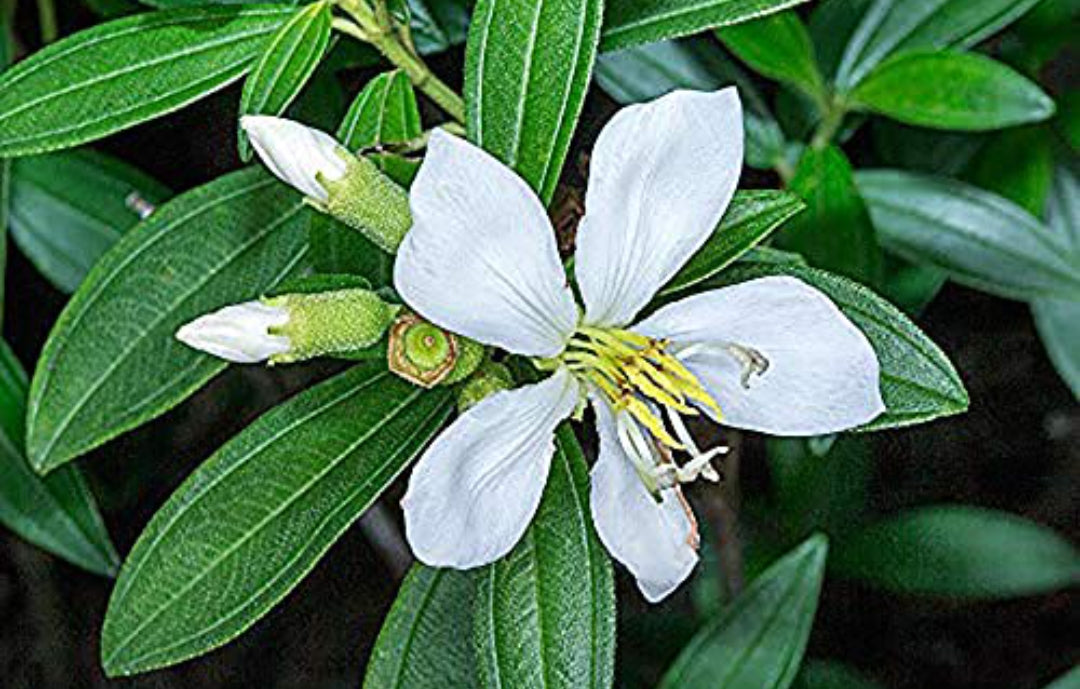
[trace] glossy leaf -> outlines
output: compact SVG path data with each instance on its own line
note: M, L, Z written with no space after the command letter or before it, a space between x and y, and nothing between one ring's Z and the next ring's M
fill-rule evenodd
M828 547L826 537L815 535L779 560L763 573L722 613L703 627L679 656L660 683L660 689L785 689L791 685L799 668L812 627L824 574Z
M28 412L28 452L35 469L47 471L174 407L226 366L221 360L188 348L173 337L180 325L227 304L253 299L296 270L305 259L307 215L298 196L258 169L253 168L226 176L175 198L127 234L96 265L62 313L49 336L34 374Z
M887 0L874 0L866 8L858 25L847 44L836 73L836 84L843 91L849 90L864 79L873 69L891 55L908 51L971 47L1020 17L1040 0Z
M254 114L281 115L312 76L330 43L332 12L328 0L320 0L297 10L267 41L244 84L239 112L240 116ZM246 161L251 159L250 145L244 130L238 130L241 158Z
M478 686L471 641L468 631L472 628L475 587L475 574L449 569L435 569L416 563L405 579L377 640L369 662L363 685L364 689L474 689Z
M0 340L0 523L28 541L88 571L107 576L113 576L120 562L97 508L94 498L76 467L65 467L44 478L37 475L31 468L23 452L25 404L28 385L26 375L18 361L5 343Z
M12 236L21 250L50 282L63 292L73 292L99 258L140 220L140 211L147 212L170 197L170 192L155 180L123 162L89 150L62 152L20 159L13 162L11 217Z
M815 50L818 63L822 73L828 82L836 72L844 52L866 11L875 0L821 0L815 3L808 20L808 28Z
M1008 513L967 506L934 506L913 509L885 519L837 545L832 564L837 574L858 579L894 592L981 599L1031 595L1074 585L1080 580L1080 556L1068 542L1047 528Z
M564 424L558 431L549 479L536 517L520 543L507 557L477 572L476 606L474 612L474 638L480 688L511 687L515 689L606 689L612 686L615 642L615 602L611 565L593 529L589 508L587 466L580 447L569 426Z
M400 69L378 75L370 81L355 98L337 131L336 138L352 151L376 147L380 145L404 142L419 137L423 132L420 116L413 88L407 76Z
M895 170L859 171L857 178L859 188L867 202L881 241L891 250L910 260L927 264L946 271L955 281L1004 297L1025 300L1041 297L1080 298L1080 274L1064 243L1041 222L1007 200L958 181Z
M751 20L801 4L804 0L608 0L605 8L603 33L601 39L601 50L608 51L692 34L714 28L724 27Z
M1054 114L1055 104L1037 85L1004 64L975 53L941 52L919 52L900 55L882 64L869 74L851 94L855 105L908 124L941 129L972 131L985 131L1045 120Z
M541 0L480 0L475 10L466 53L465 76L466 122L469 139L511 167L535 189L545 204L551 201L589 85L600 33L602 0L564 0L555 4Z
M722 286L769 275L791 275L804 281L825 293L865 334L877 353L881 369L881 390L887 408L885 413L860 430L878 430L921 423L937 418L964 412L969 404L968 395L955 369L945 354L903 313L865 287L840 276L791 263L738 262L709 282L707 286Z
M785 11L720 30L718 34L725 46L756 72L776 80L791 84L816 99L825 99L823 80L818 70L814 49L809 33L797 14L793 11Z
M1003 135L1009 132L982 135L978 134L942 131L908 126L883 118L876 118L872 123L874 149L882 166L902 168L914 171L958 177L972 161L988 139Z
M0 159L0 325L2 325L5 311L5 292L7 257L7 230L10 219L10 200L11 161L6 159Z
M24 60L0 76L0 156L21 156L74 146L91 141L174 111L223 87L243 75L267 38L291 12L275 4L239 7L203 7L146 13L105 23L58 41Z
M714 91L731 84L738 86L744 108L745 154L747 165L763 169L771 169L777 160L784 156L785 144L782 132L749 78L732 62L726 58L715 43L703 37L646 44L600 55L596 64L596 82L614 99L624 105L652 100L677 89Z
M1057 678L1051 684L1046 686L1045 689L1080 689L1080 667L1076 667Z
M879 284L882 274L881 255L867 209L855 185L852 166L842 151L833 145L824 149L806 148L788 187L806 201L807 210L786 227L780 238L780 246L796 251L806 257L811 265L829 270L868 284Z
M1012 129L992 135L971 162L965 176L967 180L1012 201L1033 215L1041 217L1054 176L1054 162L1051 135L1045 126L1031 126Z
M733 199L720 224L709 239L664 288L661 293L674 293L693 286L717 274L767 237L771 232L804 209L806 205L794 195L780 191L739 191Z
M417 50L422 54L429 54L443 51L465 42L469 21L468 3L464 0L408 0L412 36Z
M794 684L794 689L884 689L882 685L869 679L855 669L844 664L833 661L815 661L811 660L804 664Z
M447 390L423 391L388 372L382 362L358 366L300 394L261 417L224 446L191 475L150 522L126 560L108 607L102 634L102 662L109 676L127 675L173 664L203 653L232 640L280 601L311 569L335 541L396 478L450 414L451 398Z

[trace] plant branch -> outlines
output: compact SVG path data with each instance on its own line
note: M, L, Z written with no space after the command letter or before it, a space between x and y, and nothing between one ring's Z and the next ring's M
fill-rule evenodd
M43 43L47 44L54 41L59 37L56 11L54 0L37 0L41 38Z

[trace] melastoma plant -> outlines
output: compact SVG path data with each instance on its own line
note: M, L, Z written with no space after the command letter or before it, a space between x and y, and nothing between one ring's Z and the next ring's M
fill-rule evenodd
M680 596L705 551L730 522L695 518L694 505L733 510L722 485L733 440L745 431L789 439L802 461L864 443L869 433L953 415L967 409L967 394L950 361L906 315L862 283L886 289L876 244L852 224L869 222L838 143L871 115L924 121L895 90L920 83L926 60L977 90L1006 89L997 106L968 93L939 108L945 123L974 122L961 99L985 111L983 125L1004 126L1045 117L1054 107L1036 86L987 58L941 51L971 44L1020 14L1022 2L937 2L942 11L903 22L909 3L875 0L852 16L851 44L834 79L821 74L790 0L641 2L602 0L440 2L337 0L300 5L155 2L157 9L116 18L48 45L0 75L0 158L0 182L14 169L16 239L58 287L75 292L50 333L29 386L7 349L0 349L0 401L14 409L12 484L48 496L78 529L54 535L56 522L24 508L12 528L86 569L117 577L101 635L102 664L110 676L147 672L199 656L239 636L287 595L346 531L402 477L405 539L414 557L369 662L364 687L614 687L616 571L628 570L649 603ZM73 460L175 407L229 365L296 367L308 381L335 371L262 415L200 465L151 519L121 565ZM663 687L789 687L805 651L825 568L827 537L807 529L772 552L787 550L699 632L663 679ZM163 115L243 78L235 136L240 159L261 161L176 196L119 161L71 149ZM44 261L21 179L59 186L121 219L116 243L85 248L85 265ZM761 73L795 85L813 134L787 141L751 83L685 61L688 44L670 39L720 27L723 42ZM988 522L1038 553L1040 578L1019 574L994 591L1029 592L1059 586L1073 551L1034 525L991 516ZM563 171L596 64L602 86L624 104L595 135L580 132L584 188ZM958 533L974 522L968 512L944 510L863 540L902 543L909 532ZM381 59L394 68L371 79L343 114L334 109L335 69L376 66ZM431 71L423 57L466 41L463 96ZM739 190L747 165L774 169L789 190ZM892 566L859 570L876 551L840 563L871 580ZM888 193L884 172L858 180ZM739 581L742 565L720 557L725 573ZM307 367L313 359L335 359L337 367Z

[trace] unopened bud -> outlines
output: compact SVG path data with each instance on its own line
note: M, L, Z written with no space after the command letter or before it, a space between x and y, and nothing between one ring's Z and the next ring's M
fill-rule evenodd
M484 355L484 348L479 344L448 332L413 313L400 315L391 328L388 349L388 363L390 370L419 386L429 388L439 384L451 384L464 379L480 365Z
M496 392L509 389L515 385L509 368L500 363L489 361L484 363L468 378L459 391L457 399L457 405L459 413L463 413L468 409Z

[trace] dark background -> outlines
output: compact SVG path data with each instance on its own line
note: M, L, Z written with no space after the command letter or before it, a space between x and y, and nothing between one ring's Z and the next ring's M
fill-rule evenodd
M82 572L0 530L0 688L41 689L113 687L316 689L359 686L367 657L396 590L400 561L372 547L361 528L352 528L287 599L246 634L220 650L177 667L128 680L105 681L98 664L99 632L112 582ZM1076 498L1080 475L1080 408L1045 356L1026 307L948 284L919 322L952 358L970 390L972 410L963 416L878 436L871 508L878 512L927 503L963 503L1010 511L1046 525L1077 542ZM1080 624L1075 591L1001 602L968 603L886 594L830 577L826 583L807 657L842 660L893 689L1038 689L1079 660L1076 641ZM327 375L333 364L280 369L232 368L180 408L82 458L118 550L126 553L152 514L195 466L260 413L309 382ZM180 193L239 166L233 129L240 88L233 87L178 113L101 142L96 147L137 165ZM656 678L695 626L689 586L660 608L647 608L621 570L619 674L630 689ZM65 300L10 246L4 335L29 371ZM761 439L749 436L742 442L743 492L749 496L768 492L769 478ZM615 106L595 89L587 104L575 150L582 151ZM460 80L461 51L431 61L449 82ZM67 31L92 22L87 14L61 5L62 23ZM357 71L342 73L341 84L351 97L372 73ZM396 521L403 485L395 485L381 503ZM747 172L744 187L777 187L776 178ZM870 142L863 134L845 148L857 159Z

